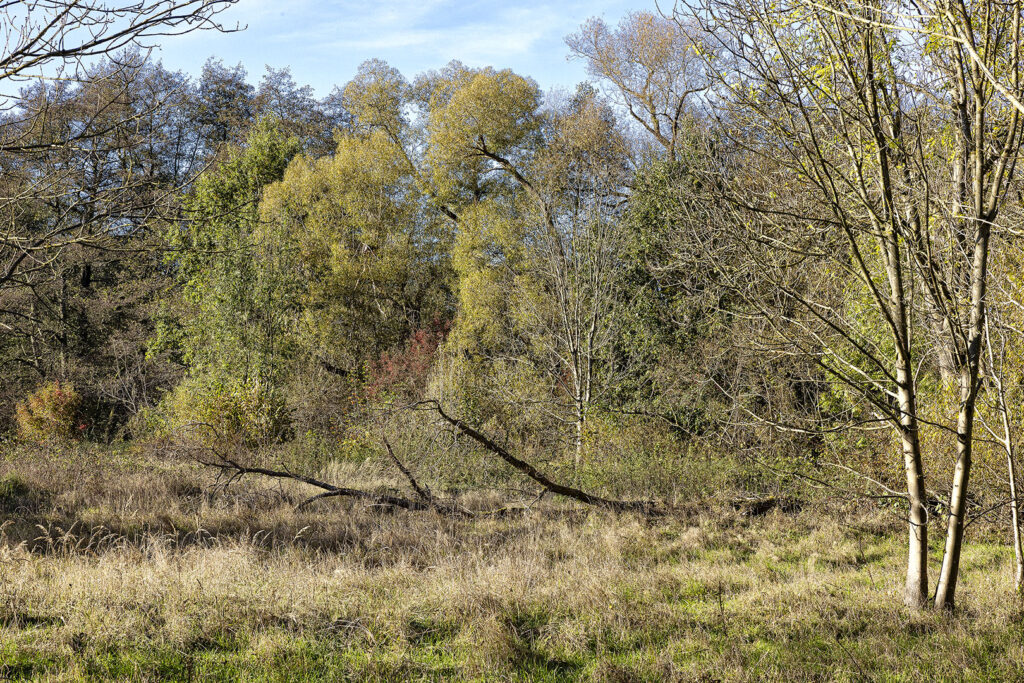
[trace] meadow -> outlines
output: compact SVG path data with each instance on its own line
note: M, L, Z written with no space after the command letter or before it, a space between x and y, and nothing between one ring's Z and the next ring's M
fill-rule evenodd
M225 488L208 469L187 460L124 448L74 446L56 450L10 446L0 465L0 678L18 680L233 680L256 681L317 680L417 681L1024 680L1024 603L1012 593L1012 554L1006 529L986 522L970 526L957 612L908 612L900 602L907 541L898 511L860 500L808 500L751 505L732 495L679 495L672 512L656 518L586 509L546 498L529 506L500 507L501 492L463 493L459 501L468 509L493 511L465 519L426 512L391 510L333 498L296 510L308 493L301 485L248 478ZM373 488L402 487L390 472L369 462L329 463L322 476ZM934 562L940 557L940 534L934 534Z

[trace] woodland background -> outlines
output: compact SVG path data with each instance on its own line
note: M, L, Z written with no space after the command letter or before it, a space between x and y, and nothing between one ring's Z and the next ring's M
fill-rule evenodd
M566 39L568 55L586 62L592 81L545 94L528 75L455 63L408 76L373 58L320 101L283 66L256 77L211 57L198 80L166 69L139 46L165 32L214 28L222 2L147 3L114 13L105 3L38 2L25 16L5 6L12 31L0 67L6 100L0 123L0 478L1 554L0 673L29 676L170 678L251 676L266 652L285 652L263 675L313 675L319 665L362 677L646 678L871 677L889 672L954 678L1019 676L1021 549L1014 466L1024 419L1024 337L1021 7L1021 3L767 3L728 0L587 22ZM131 637L94 629L98 595L111 591L109 562L135 592L155 583L174 596L161 606L139 594L105 616ZM255 571L290 596L285 607L250 584L193 590L180 578L183 566L202 587ZM344 561L356 598L328 600L333 563ZM961 567L984 585L951 617ZM50 596L56 576L78 576L65 604ZM792 624L772 620L809 593L816 596ZM452 575L447 589L419 575L438 567ZM445 591L483 591L466 605ZM62 77L28 77L42 63ZM563 580L583 586L558 599Z

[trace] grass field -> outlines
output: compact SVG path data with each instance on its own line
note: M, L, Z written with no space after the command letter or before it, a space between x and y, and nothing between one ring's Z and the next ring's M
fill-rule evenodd
M546 499L529 511L459 521L429 513L390 512L334 499L297 512L303 489L246 479L226 491L214 489L212 475L193 464L96 449L59 455L10 450L0 466L0 678L50 680L377 680L604 681L725 680L1024 680L1024 606L1011 590L1012 553L1004 529L972 526L956 614L910 614L899 605L905 537L896 513L857 502L757 514L719 499L684 501L678 513L657 520L585 510ZM332 465L332 480L378 486L388 475L365 464ZM477 494L462 501L477 509L497 501L498 494Z

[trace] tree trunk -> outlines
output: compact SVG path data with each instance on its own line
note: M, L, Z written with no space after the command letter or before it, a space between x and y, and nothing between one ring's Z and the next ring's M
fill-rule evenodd
M1012 520L1015 556L1016 560L1015 583L1015 588L1018 593L1024 592L1024 545L1022 545L1022 537L1020 519L1019 520L1020 506L1017 498L1013 457L1011 454L1008 458L1010 467L1011 487Z
M964 533L967 496L972 458L973 427L975 400L973 395L971 372L970 368L966 367L962 370L961 389L961 407L958 415L957 434L957 448L958 454L952 488L950 495L946 542L936 591L935 604L938 608L953 609Z
M928 542L927 538L928 526L927 510L925 506L926 496L914 397L903 377L898 391L902 414L900 434L905 465L909 506L908 524L909 547L904 598L905 605L916 610L925 608L928 600Z
M1014 585L1017 592L1024 592L1024 548L1022 544L1020 520L1020 507L1018 499L1015 454L1015 445L1007 397L1002 375L1005 364L1005 339L1000 352L1000 362L997 367L987 316L984 331L989 363L989 373L996 392L997 408L1000 414L1002 426L1002 435L996 437L1003 447L1006 454L1011 511L1011 525L1015 558Z
M584 445L584 417L581 409L577 405L577 412L575 422L575 435L574 472L574 477L577 484L579 483Z
M953 609L965 524L967 497L972 459L973 432L977 398L984 327L989 237L988 218L982 215L977 222L977 236L973 261L972 274L970 322L966 352L960 374L960 385L961 391L957 425L957 459L950 499L947 532L942 564L936 590L935 604L938 608Z
M917 417L914 371L910 350L905 300L898 251L898 235L894 229L886 240L887 272L890 283L891 302L898 322L894 339L897 348L896 371L897 397L899 404L899 431L904 460L908 500L908 556L904 604L914 610L925 608L928 600L928 514L925 506L926 494Z
M1015 556L1015 576L1014 583L1016 591L1024 593L1024 547L1022 543L1020 519L1020 506L1017 493L1016 472L1013 443L1008 416L1008 408L1001 396L1002 416L1006 438L1005 447L1007 455L1008 474L1010 495L1012 532Z

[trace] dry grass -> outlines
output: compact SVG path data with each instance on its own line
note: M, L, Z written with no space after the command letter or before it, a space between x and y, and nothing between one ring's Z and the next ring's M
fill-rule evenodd
M1011 596L1011 553L996 531L977 530L967 553L958 614L910 614L898 607L903 538L892 517L881 511L841 509L746 517L728 507L698 507L691 513L657 521L549 506L525 514L458 522L431 514L390 513L336 500L299 514L293 507L305 491L250 481L226 492L211 492L209 474L186 464L142 458L129 453L94 451L58 456L19 453L0 465L0 513L6 517L0 554L0 677L56 680L601 680L1024 680L1024 606ZM333 479L381 485L390 475L367 466L333 465Z

